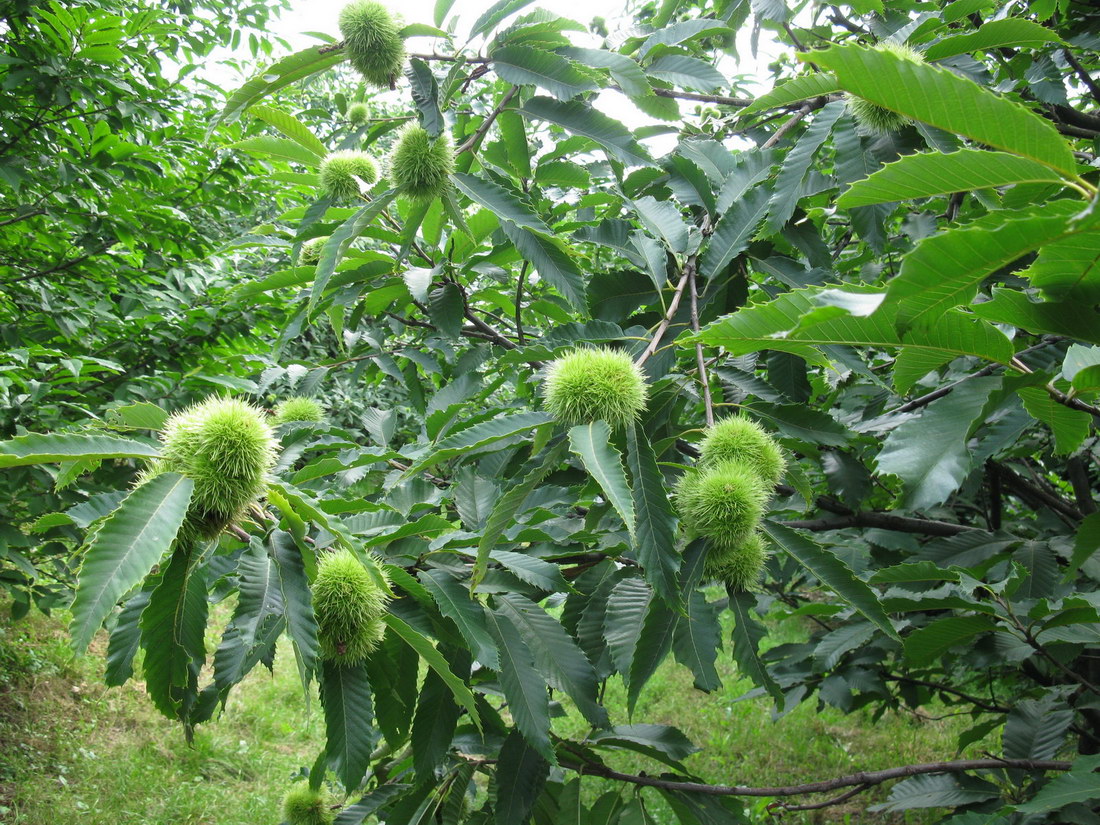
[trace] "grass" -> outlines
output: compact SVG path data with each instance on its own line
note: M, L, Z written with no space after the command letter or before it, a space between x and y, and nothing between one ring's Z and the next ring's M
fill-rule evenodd
M259 667L232 693L223 716L197 729L189 748L179 727L155 713L138 680L110 690L102 686L103 637L88 657L73 657L61 618L34 614L16 623L0 624L0 824L79 823L83 825L272 825L279 820L280 799L295 776L312 763L323 744L323 722L315 696L307 710L292 655L282 648L272 675ZM703 751L686 759L687 768L711 782L753 785L778 785L829 778L848 773L952 756L957 733L969 724L965 718L933 721L909 715L888 714L875 723L864 713L846 715L808 702L774 723L769 699L734 701L750 687L738 676L727 651L718 658L725 685L710 696L693 689L690 673L670 660L658 670L639 700L634 720L678 725ZM908 817L865 814L866 806L884 798L889 788L881 787L842 807L783 816L782 823L924 823L936 818L912 813ZM622 771L659 773L663 767L636 754L610 754L605 761ZM627 723L625 693L619 680L612 680L605 698L614 723ZM676 821L656 792L644 791L647 808L660 825ZM555 721L555 730L564 735L584 735L584 721L572 713ZM771 643L797 640L803 631L789 621L774 627ZM610 786L604 780L585 778L584 793L589 802ZM760 822L777 821L763 813L763 802L756 802Z

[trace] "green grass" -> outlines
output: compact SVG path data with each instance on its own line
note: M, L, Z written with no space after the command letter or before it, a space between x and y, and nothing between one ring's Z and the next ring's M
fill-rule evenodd
M272 825L279 821L280 801L295 774L312 763L323 744L323 719L315 696L307 711L292 655L282 646L273 675L259 667L232 693L224 715L196 730L193 747L185 744L181 728L155 713L138 680L110 690L102 686L103 633L88 657L73 657L61 616L34 615L15 623L0 624L0 824L79 823L83 825ZM953 756L956 733L967 725L966 717L937 721L889 713L876 723L862 712L846 716L830 708L817 712L816 702L806 703L774 723L769 699L734 701L751 686L737 675L727 649L718 659L725 685L710 696L693 689L690 673L670 660L660 668L642 693L634 720L678 725L703 751L685 760L688 768L709 782L728 784L777 785L824 779L852 772ZM889 816L864 813L867 806L884 798L889 788L881 787L838 809L784 815L785 825L808 823L918 823L935 821L932 815ZM636 754L607 754L607 764L626 771L659 773L664 767ZM608 686L607 703L614 723L626 723L625 692L617 678ZM675 821L657 793L644 792L647 807L661 825ZM554 722L558 734L584 736L584 722L574 712ZM798 640L804 631L791 621L774 626L770 644ZM584 795L590 800L611 786L602 779L584 778ZM764 802L754 801L761 821L777 821L762 812ZM218 635L212 634L208 641L211 654Z

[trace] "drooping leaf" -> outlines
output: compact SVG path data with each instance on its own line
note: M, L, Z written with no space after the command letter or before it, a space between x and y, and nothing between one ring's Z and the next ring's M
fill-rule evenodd
M579 456L589 474L596 480L607 499L619 514L632 538L635 534L635 515L633 497L624 472L621 456L610 443L611 429L603 420L588 424L578 425L569 430L570 449Z
M321 699L324 710L326 735L326 751L329 766L349 793L358 788L370 764L370 758L375 742L372 723L374 714L369 683L365 669L361 664L350 666L327 661L322 663L321 682Z
M633 483L631 488L636 519L636 552L648 581L658 595L670 604L676 603L677 574L680 564L680 557L676 547L676 518L670 503L670 497L651 445L640 425L635 424L627 428L627 461Z
M523 202L518 194L492 181L473 175L457 173L453 175L454 183L459 190L473 201L490 210L500 218L511 222L520 227L524 227L546 235L552 235L551 229Z
M1016 17L1009 17L1002 19L989 21L983 24L974 32L944 38L929 47L924 53L927 60L938 60L952 56L980 50L986 51L1007 46L1040 47L1048 43L1058 43L1062 42L1057 33L1032 21Z
M597 86L571 61L559 54L525 45L511 45L494 50L491 55L494 70L503 80L516 85L533 85L544 89L560 100L567 101Z
M758 97L748 106L740 111L742 117L772 108L778 108L824 96L839 91L840 87L835 77L829 74L817 72L787 80L777 85L773 90Z
M574 134L589 138L605 148L612 155L624 163L636 166L653 166L653 161L626 128L622 124L582 103L575 101L564 103L550 98L538 96L528 101L520 110L524 115L556 124Z
M529 821L530 814L544 786L550 765L538 751L527 743L518 730L512 730L506 738L500 752L499 767L494 777L493 795L494 799L493 807L496 825L522 825Z
M549 698L545 680L535 667L534 657L525 641L508 616L500 613L499 609L488 613L491 631L496 638L500 657L499 678L509 710L520 732L529 745L548 762L557 764L550 738Z
M489 633L483 605L472 597L467 589L447 572L440 570L427 570L420 574L421 581L432 594L441 613L454 621L458 627L460 632L469 644L476 659L487 667L495 670L500 666L495 642Z
M288 112L273 106L265 105L255 105L250 110L251 114L272 126L286 136L300 145L310 153L320 158L326 155L327 151L323 143L299 120Z
M1097 781L1097 769L1100 765L1100 755L1079 756L1074 762L1070 772L1056 777L1042 787L1032 799L1016 807L1017 811L1025 814L1040 813L1056 810L1075 802L1088 802L1100 798L1100 785Z
M185 518L194 485L192 480L174 473L164 473L135 488L91 535L77 579L70 629L74 650L83 652L102 623L122 596L142 581L168 550Z
M117 438L108 435L74 434L30 434L13 438L0 444L0 468L69 461L77 459L96 460L119 458L138 458L151 459L159 457L159 450L155 445L134 440Z
M575 261L559 241L504 220L501 224L501 229L524 259L531 262L537 272L567 300L575 308L585 307L585 284L583 276Z

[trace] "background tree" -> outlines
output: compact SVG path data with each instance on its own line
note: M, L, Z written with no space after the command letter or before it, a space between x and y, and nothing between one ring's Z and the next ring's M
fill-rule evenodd
M89 526L74 604L73 635L81 648L105 620L112 625L107 681L125 681L138 651L155 704L190 730L213 715L235 684L289 634L305 688L318 681L329 742L285 813L298 822L327 820L325 777L357 797L337 821L440 822L647 822L661 803L685 824L738 821L747 796L774 798L773 811L826 808L896 778L883 809L947 807L944 823L1096 821L1100 627L1093 468L1097 355L1096 10L1072 2L806 5L668 2L639 8L633 28L614 35L511 2L489 7L460 38L444 1L432 22L376 31L405 52L404 79L368 66L371 86L408 88L408 113L367 112L336 126L315 107L267 99L346 60L362 30L275 62L230 96L211 133L267 160L297 204L238 240L289 253L293 265L246 279L232 294L278 322L275 351L310 332L331 354L312 365L271 366L235 388L266 403L274 382L295 371L307 394L351 385L362 406L329 422L280 422L281 454L265 502L208 544L177 531L195 518L194 478L178 466L88 508L46 517L38 530ZM658 664L671 653L704 691L715 689L723 611L733 614L732 656L781 712L805 700L853 709L918 708L935 699L974 719L958 743L996 748L979 758L900 766L781 787L740 787L736 777L694 777L681 762L694 748L674 727L610 719L601 701L609 678L624 681L630 712ZM20 436L0 446L0 467L62 462L69 477L121 458L120 474L162 454L147 432L162 427L165 409L130 403L107 424L87 423L66 434ZM567 406L541 402L543 380L595 346L628 355L594 384L630 388L633 368L645 371L644 411L614 394ZM725 60L740 26L767 26L794 54L775 63L775 89L753 100L731 95ZM717 458L715 423L736 412L763 426L782 447L783 478L769 487L743 444L732 465ZM309 590L329 564L353 562L323 585L347 587L363 610L335 631ZM213 682L201 685L208 593L237 592L236 610L213 658ZM388 158L381 181L348 166L352 187L323 185L331 153L353 150ZM632 131L592 106L598 94L621 94L668 126ZM803 642L760 650L764 616L805 616L815 627ZM761 585L717 562L769 553ZM615 768L623 750L651 756L661 773L632 774ZM657 158L643 142L654 133L676 134L675 149ZM239 143L245 112L272 130ZM344 19L380 21L376 7L358 2ZM560 714L587 722L583 737L564 735ZM436 38L430 52L392 41L413 35Z

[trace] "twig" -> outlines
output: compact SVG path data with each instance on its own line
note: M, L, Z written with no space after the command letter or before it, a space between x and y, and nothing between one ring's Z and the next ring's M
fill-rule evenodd
M521 317L522 311L522 300L527 270L530 263L525 259L522 263L517 283L515 298L515 305L514 318L518 342L521 346L525 343L524 334Z
M649 344L635 363L640 367L656 352L661 340L677 311L689 279L691 271L687 266L684 271L677 285L672 299L666 313Z
M1088 89L1096 102L1100 104L1100 86L1092 78L1087 71L1075 57L1068 48L1062 50L1063 56Z
M779 127L776 131L765 143L760 146L761 151L774 146L803 119L809 114L813 107L810 103L805 103L795 114Z
M484 120L473 134L456 150L455 155L474 150L484 137L495 120L519 90L519 86L513 85L490 114Z
M695 344L696 357L698 368L698 378L701 388L704 401L706 423L708 427L713 426L714 422L713 404L702 343L697 340ZM700 330L698 307L695 258L693 256L685 267L689 277L691 317L691 325L693 331L697 336Z
M821 809L839 804L867 790L872 786L868 784L861 784L838 796L816 803L794 804L778 801L768 804L767 809L770 814L773 810L786 811L804 811Z

